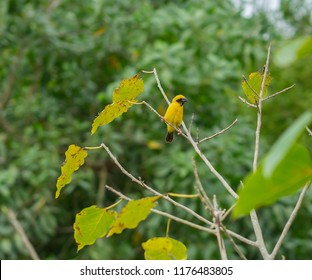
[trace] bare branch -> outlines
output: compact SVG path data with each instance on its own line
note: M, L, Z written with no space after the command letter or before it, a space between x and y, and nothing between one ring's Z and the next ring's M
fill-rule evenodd
M212 234L216 234L215 230L207 227L201 226L197 224L190 222L186 220L173 215L159 210L157 209L151 209L152 212L168 218L182 224L184 224L191 227L202 231L211 233ZM110 191L114 193L121 198L128 201L131 201L132 199L126 196L120 192L111 187L107 185L105 187Z
M255 147L254 156L253 167L254 173L257 168L258 158L259 152L260 138L260 134L262 122L262 113L263 95L265 84L266 78L268 71L270 57L271 45L271 43L268 48L266 63L264 68L264 72L261 85L259 96L258 110L257 119L257 125L256 132Z
M196 152L201 158L210 170L219 180L222 184L234 198L238 198L238 196L235 192L226 181L223 177L213 166L210 162L202 153L199 147L197 142L194 141L191 135L191 133L187 128L184 122L182 122L182 126L184 130L186 133L186 137L188 140L192 145ZM158 77L156 69L154 67L153 71L143 71L141 72L148 73L154 73L155 78L157 82L158 87L160 90L167 103L170 104L169 100L166 95L160 83L160 81Z
M275 258L286 236L293 222L296 217L301 206L305 195L309 187L311 182L308 182L304 187L300 194L300 195L296 204L286 224L285 225L283 230L271 254L270 253L270 258L273 259Z
M246 244L254 247L258 247L258 246L257 242L250 240L232 231L228 229L227 230L227 231L231 236L236 238L238 240Z
M190 122L189 129L187 130L191 131L194 119L194 114L192 114L191 121Z
M30 256L33 260L40 260L40 259L37 253L29 239L26 234L21 224L18 220L15 213L12 209L8 208L9 209L4 209L6 210L9 221L12 225L13 227L21 238Z
M217 171L206 157L201 151L198 144L193 139L190 133L190 131L188 131L184 123L184 121L182 124L183 128L186 132L187 138L188 140L191 144L196 152L207 166L210 170L222 184L226 189L233 197L237 199L238 197L238 195L236 193L226 181L222 175Z
M256 108L258 107L254 104L252 104L250 103L240 96L238 96L238 97L242 102L246 104L250 107L252 107Z
M141 101L143 102L135 103L133 104L143 104L145 105L153 112L164 122L173 128L177 131L180 136L180 133L183 137L187 138L187 136L177 127L176 127L172 124L166 120L165 120L163 116L158 113L150 104L145 101ZM128 102L133 103L133 102L128 101Z
M271 44L269 44L266 61L264 68L264 72L261 85L259 96L258 108L257 113L257 124L255 138L255 144L253 164L253 171L255 172L257 168L258 162L259 151L260 141L260 134L262 122L262 113L263 95L267 73L268 73L269 63L270 58ZM264 259L269 259L269 254L265 245L261 228L255 209L250 212L250 216L253 227L256 237L257 241L256 241L260 252Z
M257 98L259 98L259 94L253 89L244 75L242 76L244 81L245 81L247 85L252 91Z
M203 139L199 141L199 144L203 142L211 139L221 134L222 134L228 130L237 123L238 119L235 119L229 126L225 128L211 136L203 138Z
M199 220L210 226L214 224L191 209L177 202L166 195L164 195L158 192L152 188L150 187L141 180L135 177L124 168L117 159L111 152L107 146L103 143L101 145L106 151L110 157L119 168L123 174L124 174L128 177L134 182L138 184L146 189L155 195L160 196L164 199L168 201L177 207L181 208L195 217Z
M243 253L235 242L234 240L228 232L228 231L224 225L222 224L221 223L221 228L228 238L232 245L235 250L241 258L241 259L246 260L247 260L247 259Z
M276 96L285 92L289 90L295 86L295 84L292 85L282 90L271 95L266 97L266 98L263 99L263 101L265 101L271 98L276 97Z
M199 177L197 168L196 163L194 157L192 159L193 170L195 178L196 181L198 186L197 185L198 192L202 200L204 205L210 212L212 214L213 207L212 203L209 198L203 187Z
M223 260L228 260L225 246L224 241L222 237L221 230L220 231L221 224L221 220L222 212L219 208L216 198L216 197L214 194L213 201L213 210L214 222L216 226L216 235L218 243L220 253L222 261Z
M168 104L170 104L170 102L166 94L161 85L157 72L156 68L152 68L154 69L151 71L146 71L144 70L141 72L150 74L152 73L154 74L157 84L158 87L163 96L167 103Z

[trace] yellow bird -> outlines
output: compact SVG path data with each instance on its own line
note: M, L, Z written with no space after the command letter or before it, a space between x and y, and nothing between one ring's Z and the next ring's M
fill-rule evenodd
M184 103L188 101L183 95L178 95L173 98L173 99L166 112L164 116L164 118L167 122L171 124L171 125L167 124L167 127L166 142L170 143L174 140L173 139L175 128L177 128L182 124L183 118L183 107ZM170 126L173 125L174 127Z

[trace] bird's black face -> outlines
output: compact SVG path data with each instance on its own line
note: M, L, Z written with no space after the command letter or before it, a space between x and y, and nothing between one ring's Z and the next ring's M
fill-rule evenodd
M183 104L187 102L189 100L186 98L179 98L181 99L177 99L177 102L183 106Z

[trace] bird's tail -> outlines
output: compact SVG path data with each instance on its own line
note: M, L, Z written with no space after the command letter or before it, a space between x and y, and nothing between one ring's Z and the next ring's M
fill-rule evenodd
M166 137L166 141L167 143L171 143L173 140L174 136L174 132L167 132Z

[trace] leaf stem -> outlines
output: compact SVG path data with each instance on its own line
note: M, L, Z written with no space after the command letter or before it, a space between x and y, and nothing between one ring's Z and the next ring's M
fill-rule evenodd
M124 200L123 198L120 198L118 201L111 205L105 208L107 210L114 208L116 206Z

